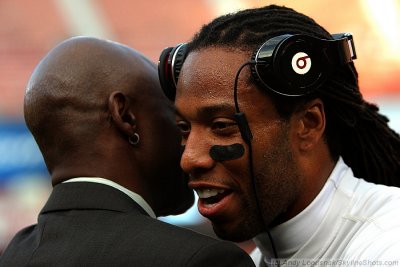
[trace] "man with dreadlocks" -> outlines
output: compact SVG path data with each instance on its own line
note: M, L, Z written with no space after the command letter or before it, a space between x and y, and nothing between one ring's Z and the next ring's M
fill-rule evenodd
M241 241L253 238L257 246L252 256L258 266L275 265L380 265L400 263L400 186L400 139L398 134L388 127L388 119L379 113L377 106L366 102L360 92L353 60L357 57L351 34L330 34L312 19L289 8L272 5L266 7L246 10L222 16L203 26L191 42L164 50L160 57L159 71L160 81L167 96L174 100L178 111L177 123L183 135L183 153L180 166L190 175L189 186L199 194L198 208L201 214L211 220L216 234L223 239Z

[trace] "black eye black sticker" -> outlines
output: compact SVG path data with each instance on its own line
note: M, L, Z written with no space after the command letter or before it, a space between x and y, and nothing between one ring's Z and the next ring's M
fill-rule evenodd
M225 146L219 145L215 145L211 147L209 153L212 159L216 160L217 161L223 161L237 159L243 156L244 154L244 149L243 145L236 143L234 144Z

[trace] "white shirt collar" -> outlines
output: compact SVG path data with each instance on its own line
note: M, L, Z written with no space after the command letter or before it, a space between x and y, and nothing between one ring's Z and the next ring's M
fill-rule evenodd
M119 190L127 195L145 210L152 218L156 218L156 216L153 210L147 202L138 194L110 180L104 178L94 177L79 177L75 178L72 178L63 182L63 183L74 182L89 182L102 184L107 185Z
M340 157L339 160L321 191L308 207L307 207L300 213L293 218L273 228L270 232L278 253L279 258L289 258L296 253L298 249L308 241L322 222L329 208L336 190L344 172L349 168ZM271 255L272 248L267 233L262 233L253 239L259 249L267 262L274 255Z

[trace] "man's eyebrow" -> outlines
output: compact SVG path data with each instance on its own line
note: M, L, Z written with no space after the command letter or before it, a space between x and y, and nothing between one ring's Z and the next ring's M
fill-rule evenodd
M198 109L196 115L201 118L207 118L212 116L216 114L224 112L226 114L233 115L235 112L235 108L233 104L229 103L221 103L219 104L215 104L208 106L204 106ZM182 113L180 112L179 108L176 108L176 114L181 117L183 117Z
M199 117L209 117L221 112L228 113L233 115L235 113L235 109L233 104L225 103L216 104L216 105L201 107L203 108L199 109L197 113Z

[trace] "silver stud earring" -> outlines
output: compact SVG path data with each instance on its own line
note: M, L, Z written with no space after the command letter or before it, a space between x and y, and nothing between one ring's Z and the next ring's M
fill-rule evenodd
M138 133L134 133L133 136L129 136L128 140L130 144L134 145L132 146L137 146L139 144L140 138Z

